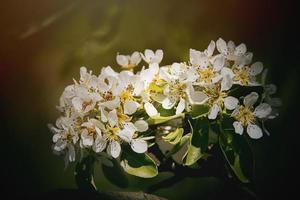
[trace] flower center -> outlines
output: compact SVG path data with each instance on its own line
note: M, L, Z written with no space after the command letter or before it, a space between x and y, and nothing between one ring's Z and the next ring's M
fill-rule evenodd
M249 68L245 66L246 67L240 68L234 68L233 71L235 75L234 79L235 81L239 81L242 85L248 85L250 78L249 72Z
M212 83L212 80L215 76L215 74L212 68L210 67L206 69L202 69L198 70L198 72L200 76L201 81L204 81L206 83Z
M119 127L110 127L107 123L106 128L106 130L104 132L109 140L111 140L118 141L119 139L118 135L117 134L118 130L119 132Z
M221 109L223 106L223 100L227 95L227 93L226 92L222 92L220 89L220 84L219 84L214 87L205 89L205 93L210 97L208 101L208 104L212 106L213 104L217 104Z
M111 91L106 91L108 92L104 92L102 95L102 98L106 101L110 101L114 99L114 97Z
M250 108L245 106L240 106L238 112L238 113L233 117L237 120L242 123L243 126L247 126L249 124L253 124L255 122L255 118Z
M170 94L175 94L179 96L184 97L185 95L185 91L187 87L185 83L181 83L177 80L172 84L170 84Z

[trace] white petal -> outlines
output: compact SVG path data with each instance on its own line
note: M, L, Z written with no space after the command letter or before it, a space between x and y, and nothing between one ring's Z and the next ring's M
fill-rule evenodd
M220 53L227 55L228 53L227 45L225 41L221 38L219 38L216 43L217 48Z
M124 114L128 114L131 115L137 111L137 109L140 105L140 104L134 101L133 101L129 100L131 101L126 101L124 105Z
M239 102L237 98L230 96L229 96L225 98L224 101L224 105L226 109L231 110L235 109L237 106Z
M97 153L101 152L106 148L107 140L105 138L101 137L98 136L95 141L93 146L93 150Z
M159 50L156 50L155 55L155 59L152 61L155 63L159 63L162 61L163 55L163 51L161 49L157 49Z
M123 140L128 143L130 143L130 142L132 139L134 133L133 133L126 129L123 129L118 132L118 136Z
M243 133L244 128L243 127L241 123L242 122L235 121L233 124L235 131L235 133L242 135Z
M249 72L251 76L255 76L261 73L263 69L263 64L260 62L255 62L255 63L251 65Z
M108 154L112 156L114 158L120 157L119 156L121 152L121 147L119 143L119 142L112 140L109 144L107 148L107 150Z
M84 146L92 146L94 142L94 141L93 137L89 135L86 133L86 135L83 131L81 135L82 143Z
M247 127L247 132L251 138L256 139L258 139L262 137L263 135L261 128L259 126L251 124L250 123Z
M200 51L194 50L195 49L190 49L190 63L194 66L199 66L200 62Z
M242 43L236 47L234 53L235 55L240 56L245 54L247 50L246 45Z
M256 107L253 113L253 115L259 118L265 118L271 113L272 109L270 105L266 103L262 103Z
M67 145L67 142L63 140L58 140L54 145L54 150L57 151L61 151L65 149Z
M137 153L143 153L147 151L148 147L147 142L141 139L134 139L133 141L132 139L131 146L132 150L136 152Z
M258 99L259 97L259 96L256 92L252 92L245 97L243 102L245 106L249 107L254 105Z
M233 84L233 79L229 76L231 75L226 74L228 75L223 76L223 78L221 82L221 91L225 91L230 89L231 88Z
M219 111L219 108L217 104L214 104L212 107L210 112L208 116L208 119L216 119L217 116Z
M133 92L135 96L140 96L145 87L145 83L141 80L139 80L135 82L134 87L134 91Z
M171 97L167 98L165 98L162 103L162 107L165 109L170 109L174 107L176 103L176 99Z
M130 57L131 61L131 63L136 66L137 65L140 63L141 59L140 53L139 52L135 52L131 55L131 59Z
M101 119L102 122L107 122L108 121L107 116L108 118L108 112L106 110L105 111L103 107L100 107Z
M146 49L144 53L144 57L145 55L144 60L149 63L150 63L154 56L154 52L152 50L148 49Z
M206 51L205 51L208 57L212 56L214 52L215 48L215 46L216 46L214 41L212 40L209 45Z
M214 58L213 67L214 71L218 72L219 71L222 69L225 63L225 59L224 56L220 55L219 55Z
M115 97L113 100L105 102L104 102L101 104L111 110L116 108L120 105L120 101L119 97Z
M68 144L68 158L70 162L74 162L75 160L75 149L73 145L72 144Z
M134 123L134 124L138 132L143 132L148 130L148 123L146 121L142 120L139 120Z
M61 134L57 133L59 134L54 134L52 138L52 140L54 143L58 142L59 139L61 139Z
M111 127L113 127L117 125L118 121L117 113L115 109L111 111L110 111L108 115L108 121Z
M218 74L216 76L212 78L212 83L214 84L218 82L222 79L222 76Z
M81 112L82 110L82 106L83 102L81 98L77 97L75 97L72 99L72 103L77 112Z
M137 130L135 126L132 122L125 122L127 123L123 123L124 129L128 130L130 133L134 134Z
M228 75L229 75L230 78L233 78L235 76L233 72L230 68L226 67L223 67L221 71L221 75L224 77Z
M190 93L189 94L189 99L191 104L196 104L198 105L203 104L208 100L208 96L204 93L199 91L195 91Z
M145 110L147 114L151 117L157 115L158 113L157 109L150 103L148 102L147 101L144 105Z
M129 61L127 56L123 55L117 55L116 60L119 65L123 67L127 65L128 65L128 61Z
M177 106L176 111L176 115L182 113L185 108L185 100L182 98L180 98L180 100Z

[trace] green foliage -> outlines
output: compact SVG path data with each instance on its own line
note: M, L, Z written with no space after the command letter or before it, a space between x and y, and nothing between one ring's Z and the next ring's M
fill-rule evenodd
M83 159L76 164L75 171L75 178L78 188L82 190L93 191L97 191L97 189L94 182L94 168L95 158L92 156L94 155L90 155L83 158Z
M207 113L208 115L209 110L209 106L205 104L201 105L193 105L190 112L189 113L192 117L193 118L199 118L205 116Z
M145 154L139 154L135 152L134 152L127 146L128 147L124 147L124 152L123 150L121 161L121 165L126 172L132 175L144 178L150 178L155 177L158 173L157 165L156 164L149 155Z
M115 159L110 160L113 162L113 166L109 166L102 164L102 170L104 175L110 182L119 187L124 188L128 186L128 180L125 174L123 169L120 165L120 163Z
M219 137L219 144L223 154L227 163L230 167L231 170L235 175L241 182L246 183L250 182L251 176L252 178L253 168L253 159L251 150L247 142L245 137L242 136L235 133L233 129L226 129L222 130L221 128L221 133Z
M172 155L177 153L180 150L189 142L192 135L193 134L189 133L185 135L180 139L180 142L175 145L174 146L169 152L167 152L165 156L168 157Z
M198 118L194 120L192 120L192 119L188 121L190 125L192 136L190 140L190 143L188 147L188 150L185 156L184 155L183 161L184 165L188 165L188 166L192 165L198 161L199 159L207 157L207 155L206 151L208 146L209 132L209 121L205 118Z
M173 119L179 118L183 118L184 116L184 115L182 112L181 114L170 116L155 116L148 119L147 122L150 125L156 125L160 124L165 123Z
M174 145L180 142L181 139L184 131L182 128L177 128L175 131L171 132L167 135L162 137L164 141L171 143L169 144L174 144Z

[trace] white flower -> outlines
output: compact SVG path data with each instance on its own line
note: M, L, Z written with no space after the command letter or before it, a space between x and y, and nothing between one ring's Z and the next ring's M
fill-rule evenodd
M254 62L249 68L248 66L236 67L233 68L234 75L233 79L235 84L238 84L246 86L251 86L260 85L256 80L256 76L260 74L262 72L263 68L263 64L260 62Z
M116 60L118 64L124 68L125 68L129 69L134 67L138 65L139 64L141 60L141 56L139 52L133 52L131 56L129 55L117 55Z
M215 49L215 42L213 41L211 41L207 49L203 52L192 49L190 49L190 62L193 66L202 68L206 68L210 64L213 54L213 53Z
M250 137L254 139L258 139L258 138L262 137L263 134L261 129L257 124L256 126L257 120L257 118L262 119L266 117L271 113L272 109L270 105L266 103L261 103L254 109L253 105L256 103L259 97L257 93L256 92L252 92L244 98L243 105L238 106L233 112L232 115L236 120L233 124L236 133L238 134L242 134L244 130L244 127L247 127L247 132Z
M88 112L94 108L97 102L98 101L102 98L101 97L98 93L90 92L89 91L86 87L80 85L76 85L74 91L75 89L75 96L72 100L72 103L75 109L78 113L84 114Z
M213 86L215 87L210 87L206 89L206 94L207 94L209 98L208 101L209 105L211 105L210 111L208 117L208 119L216 119L219 112L222 112L224 107L229 110L234 110L238 105L239 101L235 97L229 96L228 96L226 92L222 91L220 86Z
M143 55L142 53L141 55L145 62L150 63L148 64L155 63L160 63L162 61L163 55L163 51L160 49L156 50L155 54L152 50L149 49L146 49Z
M74 130L74 119L66 117L61 117L57 119L55 128L53 125L49 124L49 128L53 133L54 134L52 139L54 143L53 149L57 152L65 151L66 155L66 159L71 162L76 160L75 159L75 153L74 146L78 140L79 138L75 131Z
M83 127L83 129L81 133L81 137L82 145L85 147L90 147L94 145L94 140L97 138L102 138L101 130L101 126L103 130L104 125L98 120L94 119L89 119L88 121L81 124L81 127Z
M249 64L251 61L253 56L251 52L247 52L247 49L245 44L241 43L240 45L236 46L235 46L234 42L230 41L226 44L226 42L221 38L219 38L216 43L217 49L221 54L229 60L234 61L235 61L235 65L239 66L243 66Z
M163 92L164 97L161 103L164 109L172 109L177 103L176 110L176 114L181 114L187 106L190 99L193 104L194 102L201 103L206 100L206 95L202 92L199 91L196 93L191 85L197 78L196 74L190 71L194 69L188 68L184 63L174 63L168 67L162 67L160 70L160 78L167 83L164 87Z
M147 130L148 128L148 123L143 120L139 120L134 123L128 122L123 124L124 128L125 129L120 130L118 134L123 140L131 145L132 150L138 153L143 153L147 151L148 147L147 142L144 140L140 138L136 138L136 132L143 132Z

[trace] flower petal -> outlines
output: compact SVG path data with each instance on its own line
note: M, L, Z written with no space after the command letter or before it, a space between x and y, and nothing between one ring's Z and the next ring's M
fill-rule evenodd
M63 140L58 140L54 145L54 147L53 147L55 151L61 151L65 149L67 145L67 142Z
M168 98L168 97L164 99L162 103L162 107L165 109L170 109L174 107L176 103L176 99L171 97Z
M68 158L70 162L74 162L75 160L75 149L73 145L72 144L68 144L67 146L68 150L67 155L68 153Z
M145 153L147 151L148 147L147 142L141 139L134 139L133 141L132 139L131 146L132 150L136 152L137 153Z
M252 92L246 96L245 97L243 102L245 106L249 107L254 105L257 101L259 96L256 92Z
M229 96L225 98L224 101L224 105L226 109L231 110L235 109L237 106L239 102L237 98L230 96Z
M263 69L263 64L260 62L255 62L255 63L251 65L249 72L251 76L255 76L261 73Z
M185 100L182 98L180 98L180 100L176 108L176 115L182 113L185 108Z
M229 54L228 53L228 50L226 42L221 38L219 38L216 43L217 49L219 52L225 55Z
M141 57L139 52L135 51L131 56L130 58L131 64L135 65L135 66L139 64L141 60Z
M158 113L157 109L153 106L154 105L148 102L147 101L144 105L145 110L147 114L151 117L152 117L158 114Z
M129 61L128 57L124 55L117 55L116 60L119 65L123 67L128 65Z
M233 121L234 130L235 128L235 133L242 135L243 133L244 128L243 127L241 122L235 121L234 123Z
M230 89L231 88L233 84L233 79L229 76L231 75L226 74L228 75L223 76L221 83L221 91L225 91Z
M247 127L247 132L249 136L253 139L258 139L262 137L263 135L261 128L258 126L253 124L249 124Z
M118 121L117 113L115 109L111 111L110 111L108 115L108 121L111 127L113 127L117 125Z
M253 115L259 118L265 118L271 113L272 109L270 105L266 103L262 103L256 107L253 113Z
M236 47L234 53L234 55L239 56L244 55L246 53L247 49L245 44L243 43L242 43Z
M138 132L143 132L148 130L148 123L146 121L142 120L139 120L134 123L134 124Z
M219 111L219 106L216 104L215 103L212 107L210 112L208 116L208 119L216 119L217 116Z
M213 68L215 72L216 72L220 71L223 67L225 63L225 57L221 55L217 55L214 59L213 64Z
M199 91L193 91L189 93L188 94L190 103L193 104L198 105L203 104L208 100L208 96L204 93Z
M134 132L130 132L130 131L126 129L123 129L118 132L118 136L126 142L129 143L131 142Z
M108 145L107 149L107 153L113 157L114 158L120 157L119 156L121 152L121 147L119 143L119 142L113 140L112 139Z
M205 52L207 55L209 57L213 55L215 48L216 45L214 41L212 40L209 45L206 51Z
M97 153L101 152L105 149L107 144L107 140L105 138L101 137L98 136L95 141L92 148L93 148L93 150Z
M131 101L126 101L124 105L124 114L128 114L131 115L136 112L138 108L140 105L140 104L134 101L133 101L129 100Z

